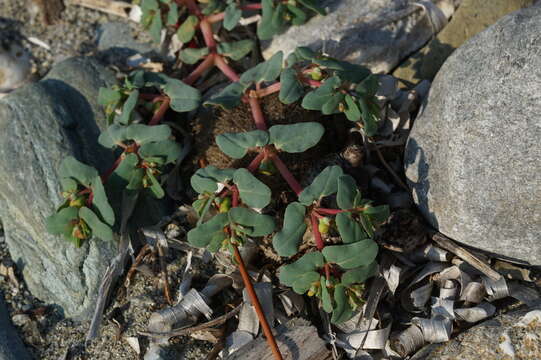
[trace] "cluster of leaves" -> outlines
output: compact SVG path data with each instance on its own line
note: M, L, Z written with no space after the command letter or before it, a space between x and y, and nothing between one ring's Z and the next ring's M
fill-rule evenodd
M313 0L288 0L284 1L262 0L262 18L257 29L257 35L262 40L267 40L278 34L283 33L291 25L303 25L312 14L326 15L325 11L317 5L319 1Z
M122 86L116 85L110 88L100 88L99 101L104 106L109 126L100 136L98 140L102 146L116 150L119 157L110 173L100 178L97 170L70 157L64 160L60 168L61 182L65 200L53 215L47 219L48 230L54 234L60 234L78 246L85 240L93 236L106 240L113 240L112 227L115 223L115 215L109 201L116 193L149 191L152 196L159 199L165 194L160 181L165 166L175 162L181 153L181 147L172 137L171 128L167 125L149 125L141 123L142 119L138 110L156 113L164 104L177 112L191 111L199 106L200 100L199 91L179 81L160 74L137 71L126 78Z
M273 247L280 256L297 258L294 262L280 268L280 281L300 294L308 293L321 299L324 310L332 313L332 322L339 323L349 319L362 303L363 283L377 271L376 257L379 249L372 239L376 228L388 217L388 206L374 206L369 200L363 199L354 179L337 166L326 167L298 196L298 202L289 203L285 211L283 228L273 235ZM365 68L318 55L306 48L300 48L287 59L287 66L283 68L283 54L279 53L242 74L239 81L229 85L205 103L229 109L239 105L243 97L261 87L262 83L272 82L280 78L280 100L285 103L302 100L303 107L327 114L350 111L349 103L373 102L378 86L377 79ZM275 229L269 217L260 213L271 201L271 190L253 174L256 169L219 169L211 165L197 171L191 179L192 186L200 195L193 205L200 215L199 225L188 233L188 241L197 247L206 247L211 251L230 248L232 243L242 245L247 238L270 235ZM225 154L236 159L243 158L249 151L258 152L263 159L281 152L301 153L316 145L324 134L324 128L320 123L307 122L287 125L276 125L264 130L219 134L215 142ZM312 235L320 239L316 246L299 257L299 247L308 228L307 223L312 223ZM364 121L364 129L374 129L370 115L365 120L360 109L357 117L346 114L351 121ZM238 222L237 212L251 216L251 221ZM334 197L337 209L322 208L320 204L332 202ZM266 162L262 160L259 169L264 170ZM312 90L311 81L315 81L318 86Z
M65 199L58 208L56 213L46 219L47 230L52 234L61 235L78 247L82 245L83 241L94 235L104 240L113 240L113 233L111 227L115 221L115 215L109 203L101 178L96 169L80 162L72 157L67 157L62 163L60 168L62 195Z
M317 218L317 228L312 227L312 232L319 232L320 236L340 240L308 252L291 264L282 266L280 270L280 281L284 284L292 287L294 291L300 294L308 293L321 299L324 310L332 314L331 322L338 323L348 320L362 303L363 283L378 270L375 260L379 248L372 238L376 227L388 218L388 206L373 206L369 200L363 199L353 177L344 174L341 168L337 166L326 167L299 195L298 201L288 205L285 212L283 229L273 236L273 247L280 256L288 257L297 255L299 247L307 230L307 216ZM334 210L319 208L322 201L335 194L338 209ZM334 220L328 217L328 212L336 214Z
M283 55L280 51L269 59L244 73L238 82L231 84L205 103L209 105L216 105L228 109L234 108L240 104L242 97L254 84L273 81L279 78L280 85L279 100L287 105L302 99L301 106L308 110L316 110L325 115L344 113L351 122L361 122L366 136L372 136L376 134L381 111L377 101L376 94L379 88L378 78L365 67L334 59L317 53L306 47L298 47L286 60L286 66L282 67Z
M176 37L185 44L192 40L200 20L197 14L190 14L185 17L181 16L181 12L175 0L142 0L140 4L142 12L141 22L144 28L148 30L154 41L160 42L163 29L169 28L176 31ZM257 35L262 40L266 40L277 34L283 33L290 25L303 25L312 14L325 15L325 11L317 5L318 0L288 0L284 1L268 0L261 0L261 6L262 18L257 29ZM242 16L244 1L238 0L207 0L201 2L201 15L207 16L224 12L223 26L226 30L230 31L236 27Z

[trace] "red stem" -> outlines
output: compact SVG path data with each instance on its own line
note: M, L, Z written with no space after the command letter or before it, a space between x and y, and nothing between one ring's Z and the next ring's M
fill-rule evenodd
M348 210L333 209L321 208L317 208L313 210L316 211L318 213L326 215L335 215L343 212L347 212Z
M265 96L267 96L280 91L281 87L281 84L282 83L278 82L276 83L266 87L263 89L253 91L252 93L254 93L256 98L261 98Z
M94 195L92 191L91 191L87 200L87 207L91 207L93 202Z
M122 155L115 160L115 161L111 168L107 170L105 174L101 176L102 181L103 183L107 182L107 181L114 171L119 165L122 160Z
M314 213L311 213L311 218L312 230L317 248L320 252L324 247L324 243L319 230L318 221Z
M207 70L214 66L214 62L215 54L210 54L206 56L206 58L197 66L198 67L191 72L186 78L182 80L185 84L190 85L191 85Z
M199 17L203 16L198 6L194 0L177 0L177 3L180 5L185 5L188 9L190 13L198 16Z
M250 300L255 309L268 344L271 349L276 360L283 360L283 359L271 329L263 311L256 292L255 291L243 260L241 255L236 244L232 244L236 261L237 261L243 282L250 298Z
M200 22L199 26L203 35L204 40L206 45L209 49L212 54L216 51L216 43L214 39L213 34L211 23L205 19L204 19Z
M232 207L237 207L239 204L239 192L236 186L231 189L232 193Z
M148 125L155 125L159 124L162 119L169 108L170 104L170 98L166 96L162 103L158 109L154 114Z
M260 3L256 3L258 4L249 4L241 7L241 10L258 10L262 9L262 4Z
M215 23L220 21L224 19L225 15L225 11L220 13L212 15L206 17L206 20L210 23ZM243 7L242 5L241 10L258 10L262 8L262 4L249 4L244 6Z
M325 263L324 267L325 275L327 280L330 280L330 267L329 263Z
M220 70L226 76L233 82L237 82L240 78L238 74L225 62L224 58L220 55L216 54L215 57L215 64Z
M267 130L267 128L261 107L257 99L258 98L248 98L248 100L257 129L265 131Z
M315 87L320 87L322 84L322 82L303 77L302 80L304 83L310 86Z
M252 160L247 169L251 172L255 172L257 168L258 168L265 156L265 153L262 149L257 156Z
M298 182L291 173L287 167L279 157L279 156L275 154L271 156L272 160L282 176L286 181L291 188L296 194L297 196L301 193L303 189L302 188Z

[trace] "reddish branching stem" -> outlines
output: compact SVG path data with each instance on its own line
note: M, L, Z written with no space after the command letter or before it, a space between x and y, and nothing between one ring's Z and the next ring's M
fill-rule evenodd
M249 103L253 118L257 129L265 131L267 130L267 128L261 106L256 98L248 98L248 103Z
M110 177L115 170L119 165L122 160L122 156L119 156L115 161L111 167L111 168L106 171L106 173L101 176L102 181L103 183L107 182Z
M210 54L206 56L206 57L187 77L182 80L185 84L190 85L191 85L207 70L214 66L215 61L214 60L215 54Z
M216 55L215 58L215 64L226 77L233 82L239 81L240 77L239 76L226 62L222 55Z
M279 171L281 175L298 197L298 195L302 192L302 188L298 182L288 168L279 157L277 154L274 154L270 157L273 162Z
M276 360L283 360L283 359L271 329L263 311L256 292L255 291L243 260L241 255L236 244L232 244L234 252L235 258L238 264L240 273L251 301L255 309L259 319L262 329L270 348L273 353Z
M335 215L343 212L347 212L347 210L335 209L319 208L317 208L313 210L320 214L327 215Z
M170 104L170 98L168 97L164 97L163 101L159 108L158 109L154 114L148 125L155 125L159 124L165 115L165 114L169 108Z
M254 97L261 98L272 94L280 91L281 87L281 82L276 82L278 83L273 84L262 89L253 90L250 94L250 97Z
M252 160L247 169L251 172L254 173L260 165L262 161L263 161L265 157L265 153L263 149L261 149L261 150L256 157Z
M313 211L311 214L311 220L312 230L314 237L317 249L320 251L324 248L324 243L321 234L319 230L319 225L318 220L315 213Z

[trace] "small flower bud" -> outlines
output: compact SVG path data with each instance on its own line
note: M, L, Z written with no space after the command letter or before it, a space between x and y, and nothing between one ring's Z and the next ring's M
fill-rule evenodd
M320 218L319 221L318 229L321 234L327 234L329 230L330 226L330 219L327 217L322 217L324 218Z
M225 213L229 211L231 207L231 199L230 197L226 197L225 199L224 197L220 204L219 208L219 212L221 213Z

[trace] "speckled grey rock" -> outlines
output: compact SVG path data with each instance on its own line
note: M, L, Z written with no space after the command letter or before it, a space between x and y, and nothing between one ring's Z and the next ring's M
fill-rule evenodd
M274 37L267 45L263 53L264 57L268 58L281 49L287 55L299 46L308 46L315 50L322 50L333 57L368 66L372 71L387 73L399 64L402 60L421 47L434 35L434 29L438 31L455 10L455 5L460 0L433 0L423 2L438 4L430 7L434 13L432 24L422 7L405 0L324 0L321 4L327 11L327 15L313 17L305 25L292 27L282 34Z
M541 264L541 125L539 118L541 106L541 7L535 6L508 15L489 28L470 39L448 59L434 80L425 109L416 121L406 147L405 162L406 174L416 202L429 222L447 236L471 246L537 265Z
M131 24L123 22L108 22L100 26L98 30L98 42L97 47L99 51L110 59L113 58L126 58L134 54L151 55L158 55L160 46L150 41L148 35L142 33L144 39L136 39L137 32L133 29Z
M112 154L96 142L100 131L97 122L104 122L104 116L97 102L98 88L114 82L114 76L92 60L85 58L72 58L56 65L44 79L37 83L24 86L0 100L0 218L4 228L7 245L32 294L43 301L59 305L64 310L65 315L81 319L89 317L94 305L93 301L102 275L115 250L115 245L94 238L79 249L61 238L48 234L45 227L45 218L52 213L61 200L58 173L59 165L65 156L72 155L84 162L95 166L101 172L107 169L113 161Z
M0 293L0 360L31 360L32 358L18 335L16 330L11 323L8 311L2 293Z
M493 319L484 322L462 333L447 343L430 345L420 351L412 360L469 360L476 359L491 360L514 359L541 359L541 310L537 309L518 310L498 316Z

